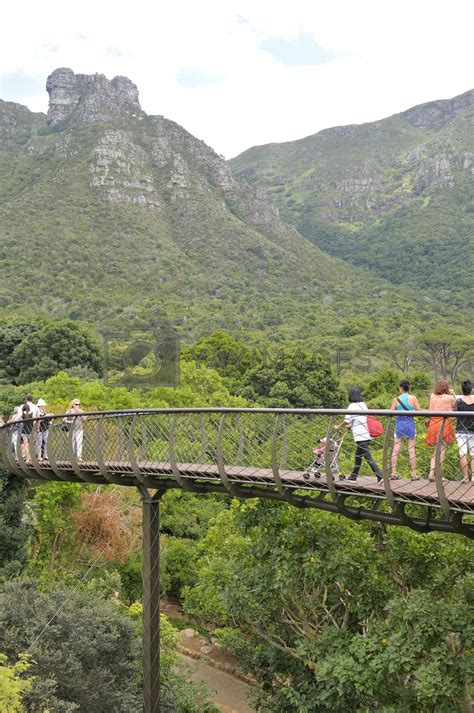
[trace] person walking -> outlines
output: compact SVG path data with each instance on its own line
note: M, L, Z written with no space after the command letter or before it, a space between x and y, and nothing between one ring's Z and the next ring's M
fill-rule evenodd
M46 459L47 453L47 443L50 424L50 419L44 418L41 420L36 422L36 449L38 461L42 461ZM38 417L42 417L53 414L46 414L46 403L44 399L40 398L37 402L38 412Z
M459 450L460 466L463 478L463 482L469 482L468 461L469 456L471 464L471 476L474 480L474 397L472 394L473 386L471 380L465 380L461 386L463 395L456 401L455 408L456 411L467 412L465 416L457 416L456 433L456 438ZM466 415L470 412L471 415Z
M455 439L455 432L450 418L439 417L430 417L426 438L426 445L433 447L433 454L430 461L429 481L435 481L436 449L441 428L443 427L440 454L440 465L443 465L447 448ZM430 395L429 406L429 411L451 411L455 408L456 397L447 380L441 379L435 385L434 392Z
M405 412L405 415L397 416L395 420L395 429L394 442L391 460L391 480L397 480L401 478L397 473L397 468L398 458L403 441L406 440L408 445L408 454L411 476L411 480L415 481L419 479L416 473L416 425L413 416L406 415L406 412L422 410L416 397L409 393L410 385L409 380L403 379L399 385L400 394L392 400L391 410L401 411Z
M84 423L85 417L79 414L84 414L80 407L81 404L79 399L73 399L70 404L66 413L68 417L63 420L67 423L72 431L72 443L73 451L78 461L82 462L83 437L84 433Z
M363 413L369 409L362 399L361 391L358 387L349 389L349 404L348 408L353 411L360 411L360 415L345 414L344 422L336 427L336 429L343 427L351 429L356 446L355 459L352 473L348 476L347 480L353 481L357 480L363 457L365 459L376 476L379 483L383 480L382 472L376 464L370 451L370 444L373 439L370 435L367 422L367 416ZM345 475L340 475L339 479L345 479Z

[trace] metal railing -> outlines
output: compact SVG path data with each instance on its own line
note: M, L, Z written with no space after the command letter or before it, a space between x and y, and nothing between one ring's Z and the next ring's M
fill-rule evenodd
M364 458L358 480L347 480L354 467L355 444L351 433L335 427L343 422L345 414L360 415L360 411L345 409L253 409L201 408L89 412L65 424L63 415L48 417L47 430L41 430L45 418L8 424L0 429L0 456L6 468L17 475L42 481L50 480L133 486L164 490L178 487L197 493L221 492L244 498L263 497L287 502L297 507L312 507L340 514L356 520L366 519L389 524L408 526L420 532L438 531L455 532L474 538L474 482L463 482L456 442L448 446L443 442L443 427L458 415L466 418L466 412L410 412L418 427L416 446L416 471L420 480L411 480L414 465L403 442L397 464L400 479L392 479L392 466L395 418L406 417L398 411L368 410L384 422L384 434L370 442L370 450L381 476L379 483ZM439 418L441 427L434 447L425 446L424 423L428 416ZM431 468L433 482L427 479ZM319 453L312 452L319 445Z

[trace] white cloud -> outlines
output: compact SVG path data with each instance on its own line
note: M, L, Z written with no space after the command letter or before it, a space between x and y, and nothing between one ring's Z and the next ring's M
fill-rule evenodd
M34 110L47 110L47 94L41 90L32 94L28 87L43 86L47 75L58 66L69 66L76 72L126 75L138 85L143 108L150 113L162 114L176 121L228 157L255 144L296 139L328 126L374 120L428 100L451 97L472 87L472 8L469 0L452 0L449 5L423 0L413 1L337 0L315 3L299 0L290 3L264 0L177 0L173 3L103 1L84 0L74 16L57 0L41 4L27 0L20 6L11 4L2 11L3 38L0 47L0 77L16 75L29 79L11 96L1 98L24 102ZM282 40L295 43L299 37L310 35L328 61L314 66L288 66L261 48L262 42ZM193 76L220 79L214 82L191 81Z

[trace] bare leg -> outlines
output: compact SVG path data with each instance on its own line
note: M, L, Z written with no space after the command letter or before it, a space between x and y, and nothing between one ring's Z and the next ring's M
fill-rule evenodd
M26 437L22 439L21 444L21 450L23 458L27 464L30 460L29 449L29 445L28 440Z
M391 459L391 471L393 475L396 475L397 471L398 456L401 449L402 439L395 437L394 440L394 444Z
M408 441L408 452L410 469L412 478L416 478L416 446L415 448L416 440L411 438Z
M433 451L433 454L431 458L430 464L430 468L429 479L431 480L435 480L435 476L436 454L436 446ZM441 445L440 456L440 466L442 467L446 451L446 446L444 443Z
M468 480L468 466L467 455L461 455L460 458L460 465L462 473L463 479L464 481Z

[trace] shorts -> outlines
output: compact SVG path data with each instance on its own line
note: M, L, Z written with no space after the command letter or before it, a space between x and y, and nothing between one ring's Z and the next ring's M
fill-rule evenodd
M395 430L395 438L401 438L412 439L416 438L416 428L415 421L413 417L402 417L396 417Z
M469 453L470 456L474 456L474 432L456 432L456 438L459 449L459 455L465 456Z

